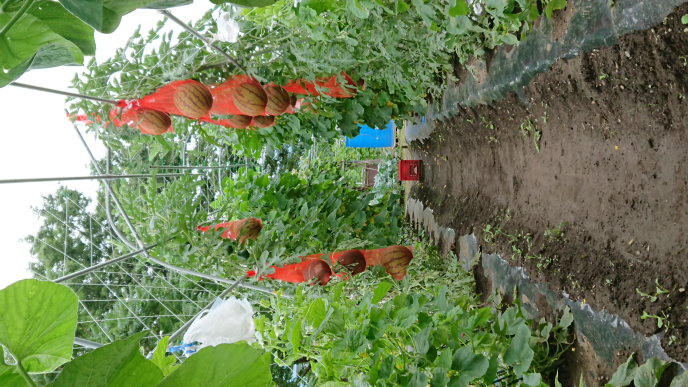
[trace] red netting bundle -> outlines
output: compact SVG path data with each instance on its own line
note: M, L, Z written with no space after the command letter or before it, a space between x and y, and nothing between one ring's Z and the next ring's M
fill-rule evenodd
M355 96L358 86L354 80L349 75L344 72L340 73L344 77L346 84L339 84L337 80L337 76L325 77L316 78L315 82L309 81L302 79L291 81L288 85L284 87L285 90L296 94L301 94L322 95L316 89L316 85L326 90L321 93L335 98L351 98ZM361 84L362 89L365 89L365 85Z
M316 85L323 89L322 94L338 98L350 98L355 95L359 86L350 76L342 72L346 84L339 84L336 76L318 78L313 82L302 80L292 81L284 88L273 83L264 86L256 79L247 75L234 75L221 84L209 87L192 80L174 81L162 87L155 92L140 99L119 101L118 106L121 110L121 120L117 118L118 110L111 113L110 120L117 127L126 124L147 134L156 135L172 131L172 124L170 114L182 116L236 129L245 129L249 127L266 128L273 126L276 116L286 113L294 115L296 109L302 109L306 111L315 111L315 109L289 93L300 94L322 95L316 89ZM227 119L212 120L211 115L232 115ZM86 115L77 117L78 122L93 123ZM361 87L365 90L365 85L361 83Z
M250 217L240 220L221 223L215 225L214 231L224 230L220 237L236 241L238 238L240 244L249 239L256 240L262 228L262 223L259 219ZM213 226L198 226L197 229L203 232L209 231Z
M324 254L313 254L302 257L303 261L299 263L285 265L282 267L273 266L276 272L260 277L261 280L267 278L279 280L292 283L301 283L314 279L308 275L322 273L323 277L318 279L322 282L328 283L329 278L325 281L322 279L327 276L322 269L316 270L313 266L307 271L310 265L315 261L327 262L328 260L334 265L338 263L349 268L352 273L356 274L356 268L362 267L357 260L356 255L352 252L359 251L363 256L366 267L373 266L383 266L388 274L398 280L402 280L406 276L408 266L413 257L413 247L408 247L396 245L385 248L370 250L350 250L343 252L335 252L328 255ZM256 275L256 271L250 271L246 274L251 277ZM344 276L344 273L333 274L340 277Z

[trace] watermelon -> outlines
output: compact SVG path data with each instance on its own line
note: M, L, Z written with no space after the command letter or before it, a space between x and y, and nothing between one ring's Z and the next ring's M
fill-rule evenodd
M352 274L352 275L356 275L366 270L366 263L364 255L358 250L347 250L341 254L337 260L339 264L347 268Z
M147 134L158 135L165 133L172 124L172 121L170 115L164 112L153 110L140 110L135 113L138 123L139 121L138 127Z
M310 280L317 278L317 282L321 285L326 285L329 281L332 274L330 267L327 263L321 260L315 260L307 265L303 272L303 277L306 282L313 282Z
M243 223L239 225L238 229L239 231L239 242L240 244L249 239L256 240L259 234L262 229L262 224L260 220L255 218L247 218L242 221Z
M228 120L229 125L234 128L240 129L244 129L250 125L252 118L248 116L244 115L234 115L233 117Z
M175 90L173 97L174 104L181 114L187 117L196 119L207 115L212 107L213 103L213 98L209 89L203 84L196 82L190 82L188 83L184 83Z
M275 121L275 117L273 116L255 116L257 117L253 117L253 125L259 128L265 128L273 126Z
M265 108L265 113L270 115L277 116L282 114L286 111L289 106L291 102L291 98L288 92L285 91L282 87L274 85L268 85L265 89L267 96L267 104Z
M258 116L264 114L267 103L267 95L260 85L257 85L253 83L243 83L235 88L233 92L233 101L237 108L244 114L250 116Z
M396 245L386 248L382 254L381 262L387 273L399 280L403 279L406 275L407 268L410 262L413 257L413 253L405 246Z

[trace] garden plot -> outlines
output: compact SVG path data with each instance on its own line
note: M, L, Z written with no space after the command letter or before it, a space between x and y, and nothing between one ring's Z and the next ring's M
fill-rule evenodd
M533 282L549 282L549 289L559 294L566 292L573 301L589 305L595 310L617 315L634 330L648 337L661 332L661 343L668 356L682 362L688 361L688 312L686 300L686 226L688 219L687 128L688 120L686 96L688 32L680 20L688 11L685 4L670 13L664 21L645 30L621 37L616 44L557 61L549 71L538 75L518 94L512 93L500 101L471 108L458 108L456 116L435 123L435 129L424 143L411 142L408 158L423 160L423 180L413 188L410 197L433 209L437 224L455 230L457 236L474 233L484 253L500 253L511 266L522 266ZM614 361L621 363L624 353L618 352ZM461 80L470 79L470 74L462 73Z

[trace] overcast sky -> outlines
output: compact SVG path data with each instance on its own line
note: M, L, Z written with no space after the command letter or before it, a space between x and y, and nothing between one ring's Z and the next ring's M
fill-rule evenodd
M26 178L79 176L88 175L89 156L79 141L70 122L66 119L64 97L55 95L8 86L0 90L0 111L2 115L2 149L0 153L0 180ZM29 245L18 240L36 232L41 221L33 214L30 207L42 204L41 196L55 192L60 182L43 183L0 184L0 289L18 280L31 277L26 268L32 259L29 253ZM126 16L117 31L108 35L96 33L97 52L96 57L99 63L112 56L118 47L122 47L138 25L142 25L141 33L146 34L163 17L154 10L139 10ZM78 67L60 67L29 72L20 78L18 82L66 91L75 72L83 71ZM197 0L192 5L170 9L173 13L184 21L197 20L213 5L207 0ZM98 183L91 181L70 181L62 184L94 198ZM87 136L87 141L97 158L104 157L105 148L91 136ZM166 26L179 30L171 21Z

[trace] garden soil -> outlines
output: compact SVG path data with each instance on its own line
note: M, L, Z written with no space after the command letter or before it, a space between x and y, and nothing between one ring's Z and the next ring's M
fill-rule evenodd
M457 236L474 233L485 253L501 252L511 266L523 266L534 282L548 282L555 292L567 292L573 300L589 303L594 309L620 315L635 330L648 336L660 331L657 318L642 318L644 313L665 318L663 346L670 358L688 363L688 249L688 25L682 25L679 18L688 12L688 3L674 11L661 25L620 38L617 44L577 56L570 60L559 60L550 71L539 75L524 89L528 104L514 94L492 105L462 109L458 115L438 123L429 140L409 144L407 158L423 160L422 179L409 194L433 210L438 224L455 229ZM671 292L659 296L655 302L638 292L654 295L658 285ZM487 225L502 231L492 241L485 231ZM459 80L471 76L457 69Z

